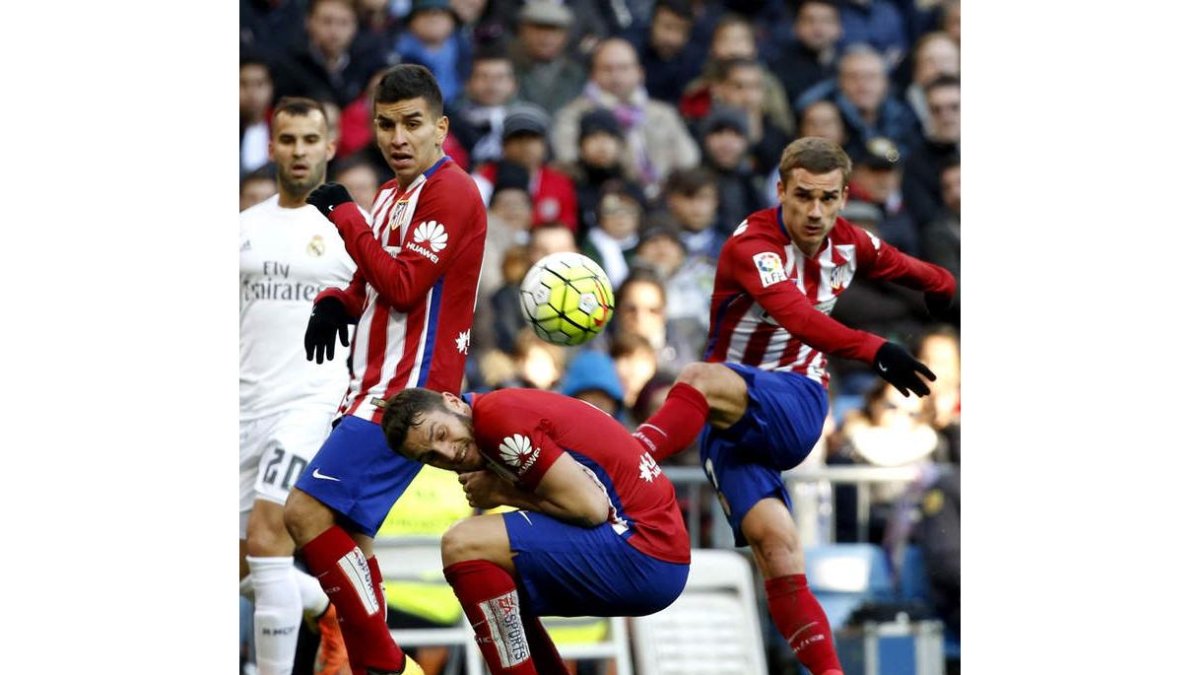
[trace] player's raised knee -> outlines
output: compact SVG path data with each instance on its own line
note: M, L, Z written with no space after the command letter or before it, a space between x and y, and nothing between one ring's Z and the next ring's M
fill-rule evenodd
M284 524L289 534L297 546L303 546L333 524L333 516L331 511L313 497L297 489L292 489L284 506Z
M452 526L442 537L441 546L443 567L470 560L485 560L499 564L509 564L511 556L507 534L501 515L465 518Z

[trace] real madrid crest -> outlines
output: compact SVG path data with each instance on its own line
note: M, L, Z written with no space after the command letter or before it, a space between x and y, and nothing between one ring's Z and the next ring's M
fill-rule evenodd
M320 257L325 253L326 245L322 236L318 234L311 239L306 248L306 252L310 255L316 257Z

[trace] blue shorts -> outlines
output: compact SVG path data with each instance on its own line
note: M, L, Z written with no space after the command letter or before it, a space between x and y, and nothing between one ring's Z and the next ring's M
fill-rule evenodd
M706 424L701 435L701 462L732 527L736 545L744 546L748 544L741 531L741 522L748 511L763 498L780 498L790 510L792 504L780 473L798 465L805 459L821 436L828 409L828 397L822 384L804 376L783 371L766 371L738 364L723 363L745 380L749 399L746 413L735 425L721 432Z
M405 458L390 449L380 425L357 417L346 415L334 428L294 486L318 500L343 517L342 523L373 538L392 507L413 480L423 465Z
M539 616L644 616L664 609L680 595L686 582L690 565L663 561L641 552L629 544L606 523L592 528L571 525L544 514L526 511L512 511L503 514L517 573L521 604Z

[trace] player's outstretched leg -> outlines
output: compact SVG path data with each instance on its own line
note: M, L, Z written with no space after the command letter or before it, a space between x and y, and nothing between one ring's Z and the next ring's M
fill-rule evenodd
M757 564L764 578L769 613L776 628L786 640L800 662L815 675L842 675L842 668L835 650L832 631L825 613L808 587L803 564L803 554L796 529L786 505L778 499L768 498L757 503L744 517L741 528L752 549Z

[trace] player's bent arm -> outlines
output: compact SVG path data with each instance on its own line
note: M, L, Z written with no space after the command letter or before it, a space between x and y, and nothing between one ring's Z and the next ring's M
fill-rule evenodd
M534 490L545 506L542 512L562 520L587 527L591 527L607 522L611 506L607 492L594 476L564 451L552 464Z
M871 244L877 244L878 248L870 247L875 253L867 272L869 278L888 280L911 289L936 294L947 299L953 298L956 292L957 282L949 271L942 267L913 257L901 252L885 242L878 240L871 240Z
M781 283L752 294L761 306L782 326L805 343L824 353L871 363L879 349L885 343L884 339L868 332L849 328L814 308L806 296L792 284Z
M379 243L358 208L352 204L343 204L332 211L331 220L341 233L347 252L358 266L358 270L386 302L395 309L407 312L424 301L426 294L439 278L449 271L456 250L471 245L470 237L483 237L486 233L486 227L473 228L468 226L452 227L451 242L444 252L439 252L437 262L405 247L395 258L387 253ZM441 213L449 209L434 209L430 217L448 225L466 219L463 213ZM470 218L485 217L478 213L470 213Z

